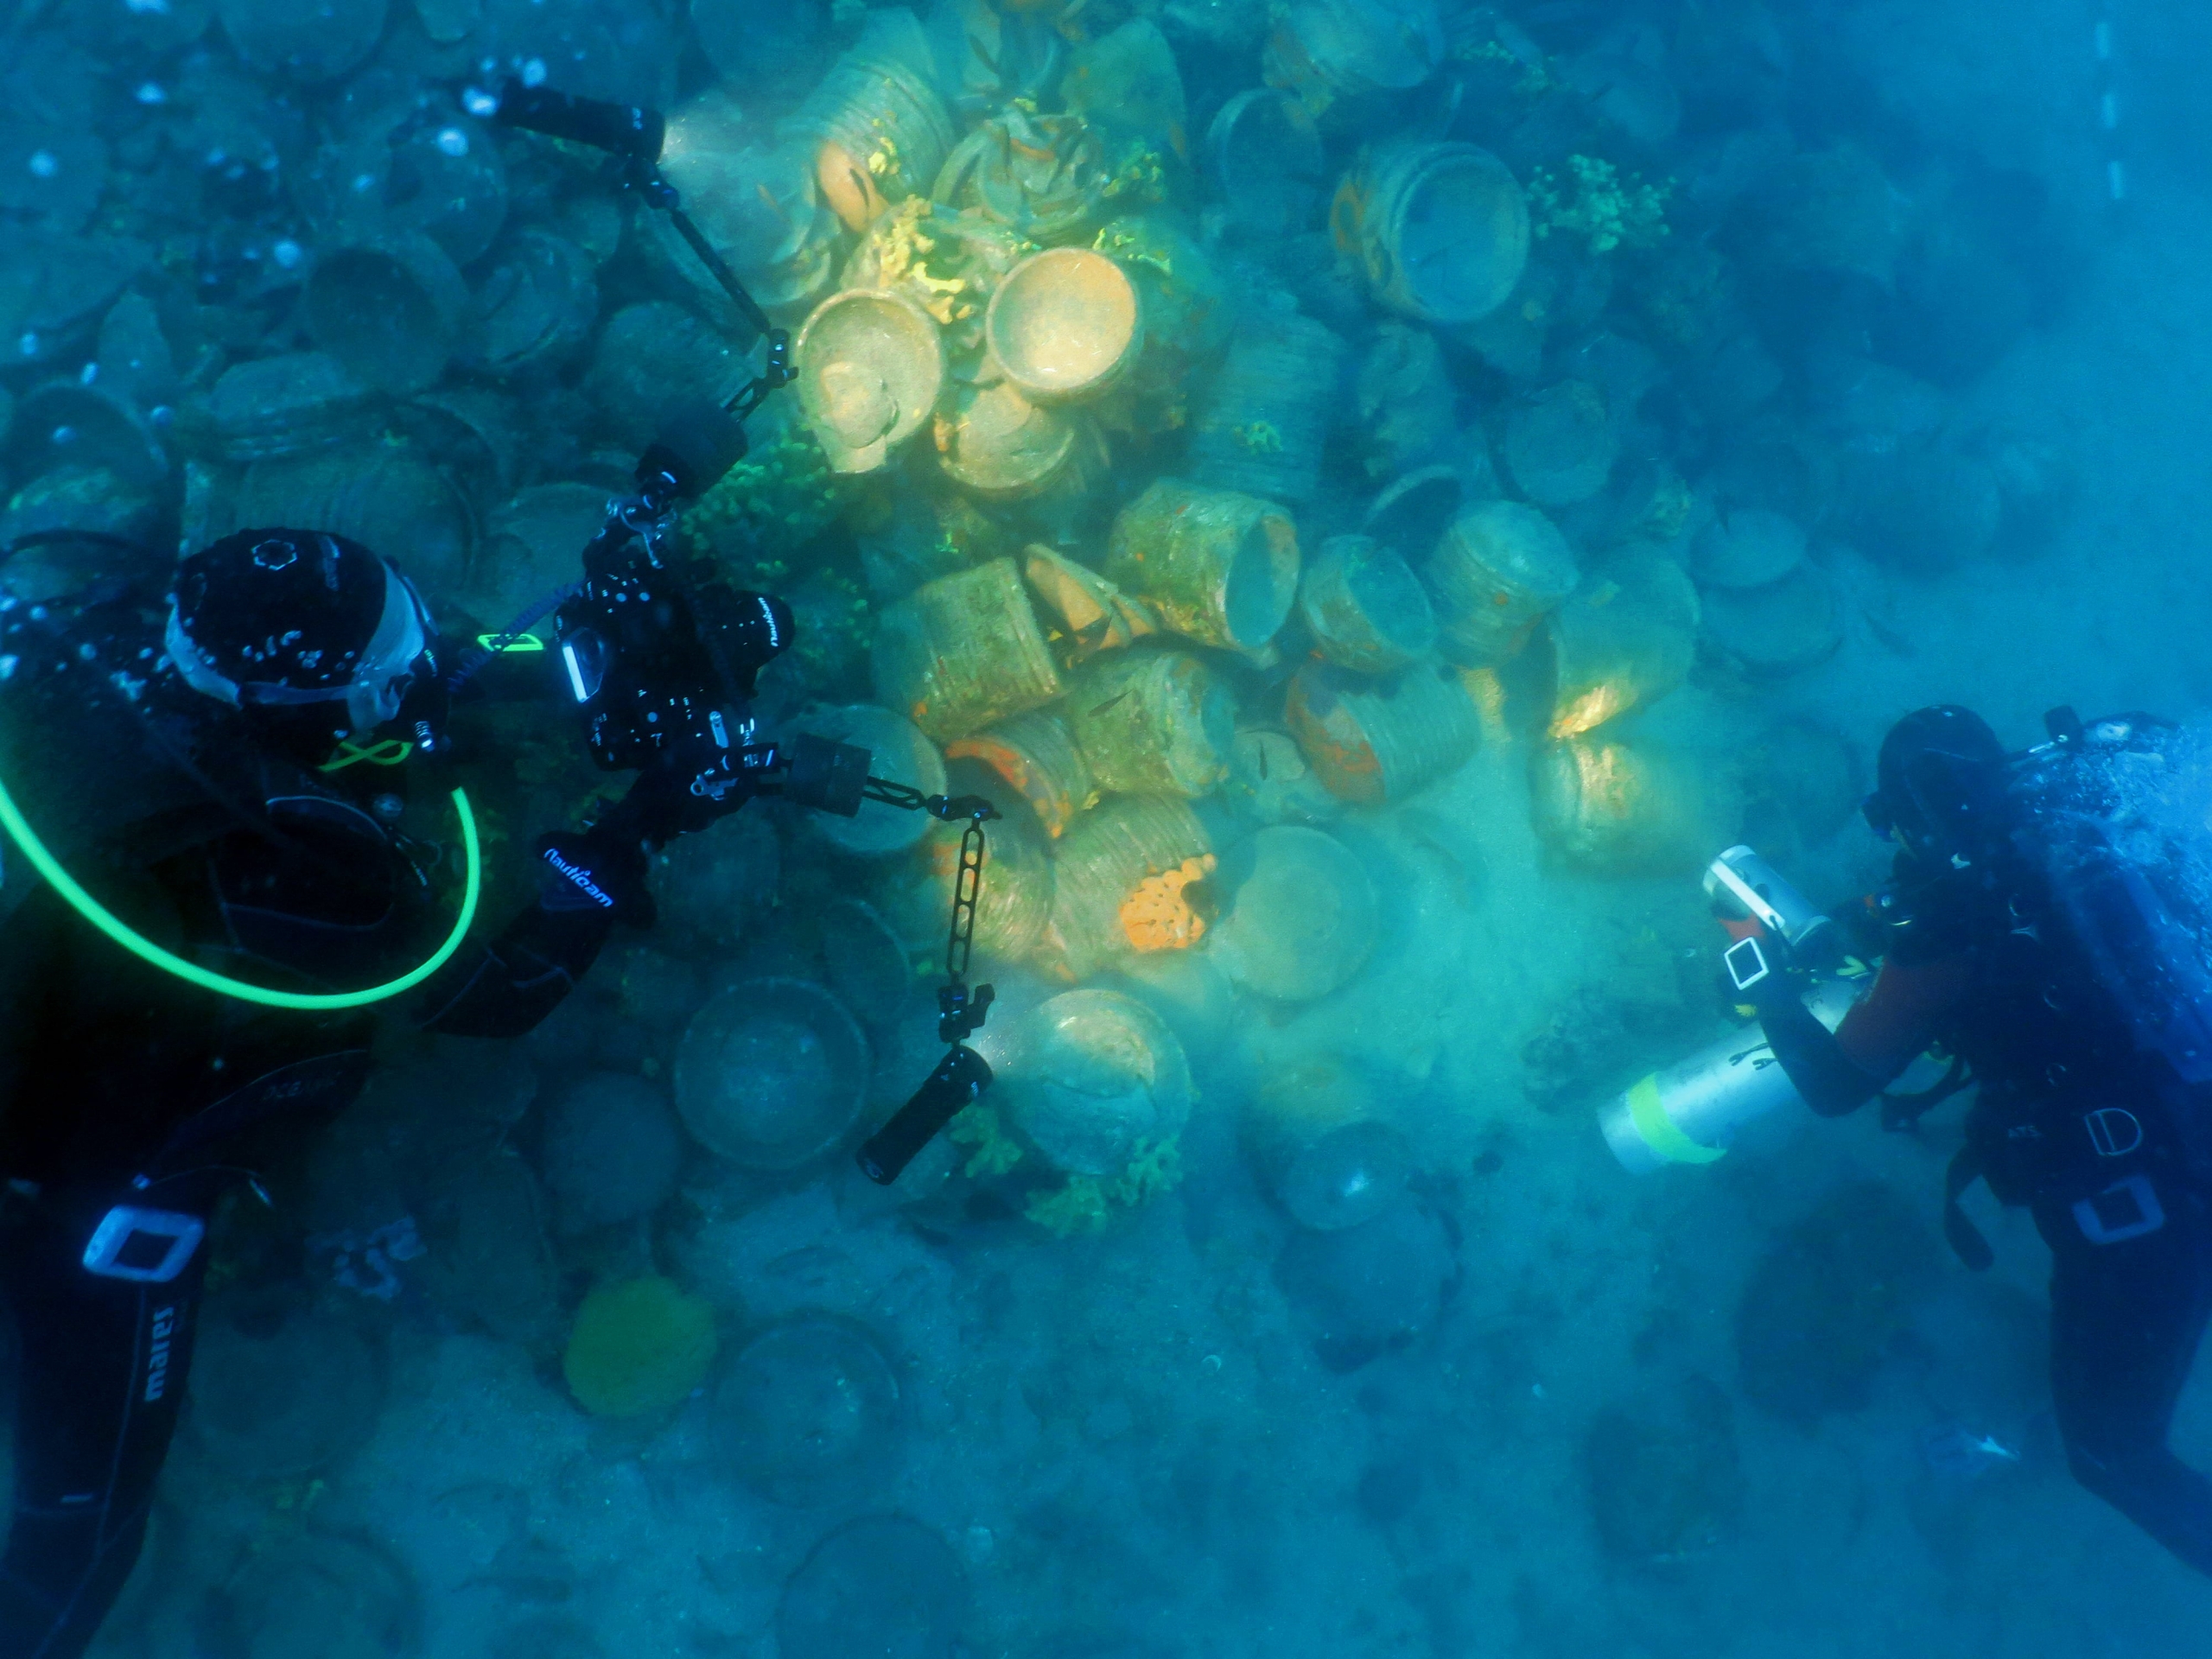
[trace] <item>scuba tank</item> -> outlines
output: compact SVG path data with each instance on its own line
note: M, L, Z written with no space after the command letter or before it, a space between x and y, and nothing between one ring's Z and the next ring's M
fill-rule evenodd
M1707 1163L1721 1158L1746 1123L1802 1100L1755 1023L1717 1040L1688 1058L1643 1079L1601 1108L1599 1122L1610 1148L1630 1173L1646 1173L1675 1163ZM1832 1031L1863 990L1865 980L1827 975L1817 978L1805 1000L1812 1013Z
M2163 1061L2176 1081L2192 1089L2212 1083L2212 842L2205 811L2212 783L2202 739L2145 716L2117 716L2084 724L2063 708L2045 716L2052 740L2022 756L2011 789L2018 823L2013 849L2044 879L2053 910L2082 966L2137 1051Z
M2212 1179L2212 743L2204 732L2135 713L2083 721L2063 707L2044 715L2050 741L2016 758L2009 790L2015 821L2009 850L2039 887L2029 918L2055 949L2047 1000L2071 1009L2112 1070L2133 1070L2133 1084L2160 1104L2187 1161L2202 1176Z
M1802 1099L1756 1023L1722 1037L1687 1058L1642 1079L1600 1109L1599 1124L1611 1151L1630 1173L1646 1173L1672 1164L1706 1164L1723 1156L1745 1124ZM1842 957L1836 925L1751 848L1738 845L1719 854L1707 868L1702 886L1725 922L1786 941L1796 961L1818 964L1805 1003L1823 1025L1833 1031L1868 983L1865 973L1847 974L1827 965Z

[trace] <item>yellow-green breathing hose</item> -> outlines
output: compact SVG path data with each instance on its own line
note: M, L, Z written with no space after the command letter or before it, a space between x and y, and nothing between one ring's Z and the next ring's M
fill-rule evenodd
M356 1007L399 995L426 980L455 954L473 922L480 896L481 855L476 823L465 791L457 787L450 793L464 840L467 880L459 913L448 937L431 957L409 973L383 984L359 991L327 994L304 994L264 988L212 972L164 949L134 931L97 900L61 867L29 825L4 785L0 781L0 823L34 868L76 911L107 937L151 965L201 988L251 1003L295 1010L323 1011Z

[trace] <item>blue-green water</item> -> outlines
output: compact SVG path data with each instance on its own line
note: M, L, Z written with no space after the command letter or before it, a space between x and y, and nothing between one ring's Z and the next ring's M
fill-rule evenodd
M224 1212L191 1395L145 1551L94 1652L261 1659L691 1654L773 1659L1181 1659L2173 1656L2199 1650L2212 1588L2071 1481L2050 1414L2046 1250L2024 1216L1969 1194L1998 1265L1970 1274L1938 1230L1958 1103L1907 1136L1793 1109L1712 1166L1627 1173L1596 1128L1611 1096L1731 1027L1699 868L1747 836L1821 903L1853 904L1887 868L1854 809L1883 730L1910 708L1963 701L2023 747L2051 704L2197 716L2207 701L2204 140L2194 79L2205 25L2169 6L1915 4L948 0L910 12L744 0L16 0L0 20L0 542L64 527L186 548L270 521L352 534L406 566L450 635L489 632L558 583L673 403L735 392L758 367L750 332L658 213L595 157L488 118L507 79L669 112L668 177L782 329L855 288L879 308L856 345L811 333L736 472L682 520L687 549L794 605L800 641L762 680L764 724L868 742L889 776L999 799L976 966L1001 997L981 1046L1003 1080L888 1191L849 1155L931 1066L950 836L891 813L832 822L764 801L657 860L658 928L620 936L561 1011L513 1045L426 1038L389 1019L367 1095ZM496 713L465 773L488 809L493 915L524 897L523 849L606 789L556 686ZM1135 299L1140 344L1089 312L1038 349L1130 358L1096 397L1020 397L985 315L1011 270L1046 245L1087 250ZM1291 594L1332 538L1366 533L1414 571L1436 623L1392 660L1345 658ZM1501 498L1552 521L1566 575L1470 585L1449 575L1446 524ZM1439 194L1370 235L1394 146L1482 149L1512 201ZM1234 569L1179 587L1146 490L1169 478L1235 518ZM0 582L62 592L83 573L49 542L8 556ZM2212 1393L2183 1391L2174 1448L2212 1464ZM1376 518L1376 498L1425 468L1441 511ZM1369 754L1313 712L1331 699L1375 721ZM1795 527L1748 553L1721 533L1750 512ZM1120 671L1176 658L1157 708Z

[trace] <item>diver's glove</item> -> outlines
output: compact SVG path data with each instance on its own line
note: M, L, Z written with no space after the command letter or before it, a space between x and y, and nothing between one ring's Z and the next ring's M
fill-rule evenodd
M645 930L653 925L657 912L646 882L647 861L641 837L624 821L620 807L584 832L554 832L537 838L533 849L538 862L540 909L554 916L600 912L626 925Z
M1749 1006L1763 1020L1790 1006L1800 1006L1811 976L1798 963L1787 941L1763 929L1735 942L1722 956L1724 987L1733 1003Z
M687 738L664 748L641 772L626 797L603 822L617 822L654 847L664 845L682 835L700 831L744 806L760 789L779 756L772 745L722 747L704 737Z

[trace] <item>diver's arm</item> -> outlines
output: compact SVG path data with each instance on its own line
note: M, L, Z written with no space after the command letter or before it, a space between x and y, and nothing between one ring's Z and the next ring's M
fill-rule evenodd
M510 1039L524 1035L554 1011L594 960L612 925L594 927L554 918L533 906L493 941L456 959L431 981L418 1013L423 1028L450 1035Z
M1778 975L1753 993L1764 1033L1785 1071L1815 1113L1838 1116L1853 1110L1880 1092L1937 1039L1967 988L1970 969L1963 952L1923 963L1885 962L1869 994L1850 1009L1832 1034Z
M1851 1058L1836 1036L1827 1029L1793 990L1784 988L1780 994L1758 999L1756 1004L1766 1040L1796 1089L1817 1115L1837 1117L1854 1110L1881 1091L1885 1081L1866 1071Z
M590 967L616 923L645 929L653 925L654 907L646 886L647 852L741 809L753 793L750 782L724 768L721 747L701 741L674 745L640 773L626 797L583 832L543 836L536 844L540 898L488 945L457 959L429 982L419 1023L445 1034L504 1038L523 1035L550 1014ZM702 777L715 780L714 789L694 784Z
M418 1024L443 1034L505 1039L523 1036L553 1012L594 963L618 921L650 926L653 908L645 885L646 860L641 842L626 823L613 815L582 834L547 836L537 842L539 898L489 943L463 952L429 982L418 1010Z

